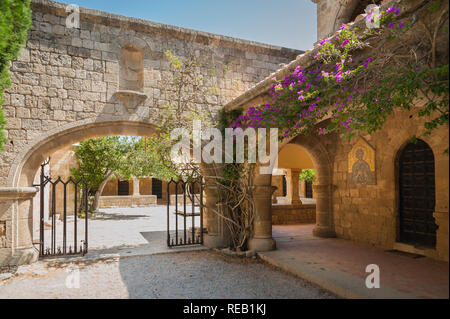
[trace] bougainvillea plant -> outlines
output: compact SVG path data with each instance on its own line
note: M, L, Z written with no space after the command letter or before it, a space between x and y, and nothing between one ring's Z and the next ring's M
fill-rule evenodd
M290 74L281 80L273 78L273 84L269 93L272 99L271 103L257 107L250 107L247 112L238 116L231 125L235 128L275 127L282 129L280 140L300 133L305 134L317 129L319 134L337 132L344 137L351 137L364 132L371 133L381 128L387 117L395 108L410 109L419 105L418 116L428 116L425 124L426 134L441 125L448 124L448 83L448 61L438 64L435 58L435 47L431 40L425 53L420 53L410 42L407 56L394 53L396 46L411 29L416 22L412 19L399 20L400 8L389 8L379 13L380 28L359 30L344 23L334 37L323 39L319 44L320 48L314 57L315 61L311 67L304 69L299 66ZM445 20L445 15L441 14L437 23L437 33ZM325 125L315 125L329 118ZM368 14L365 19L374 19L373 15ZM434 58L428 63L430 55ZM433 13L432 8L427 9Z

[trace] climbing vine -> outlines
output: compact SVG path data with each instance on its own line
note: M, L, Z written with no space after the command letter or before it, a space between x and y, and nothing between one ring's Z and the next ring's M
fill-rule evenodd
M370 14L365 17L373 22L377 18L381 28L368 28L363 30L344 24L334 37L323 39L319 44L319 48L312 66L305 69L299 66L290 74L283 79L272 78L273 84L270 90L271 102L262 106L249 108L247 112L236 117L231 127L239 128L276 127L282 129L280 140L299 134L307 134L316 129L320 135L336 132L345 137L350 138L363 132L372 133L380 129L388 116L396 109L417 110L418 117L426 117L425 128L425 135L429 134L435 129L443 125L448 125L449 107L448 53L439 51L436 44L440 36L448 41L448 3L436 0L412 16L401 15L400 8L389 8L378 15ZM319 127L315 124L330 119Z

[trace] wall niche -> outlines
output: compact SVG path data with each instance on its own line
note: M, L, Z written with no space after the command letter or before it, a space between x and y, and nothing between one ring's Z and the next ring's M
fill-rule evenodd
M121 91L122 90L138 91L142 92L143 90L144 70L143 55L140 49L133 45L129 44L123 47L121 51L120 70L120 74L119 76L120 82L119 86Z
M119 84L119 91L114 94L126 107L129 113L133 113L138 105L142 104L147 99L147 95L143 94L144 82L144 61L142 52L136 45L128 44L123 46L121 50Z

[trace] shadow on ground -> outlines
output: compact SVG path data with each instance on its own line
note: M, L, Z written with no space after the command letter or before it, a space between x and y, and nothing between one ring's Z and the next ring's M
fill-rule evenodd
M123 220L135 220L141 218L147 218L150 216L146 215L139 215L123 214L109 213L99 212L94 215L89 217L90 220L118 220L116 221Z
M139 258L120 258L119 263L119 269L122 282L126 285L129 297L134 299L151 298L200 299L223 298L243 299L280 298L294 299L329 298L336 297L295 277L273 269L257 260L228 257L212 251L197 251L195 252L184 252L173 254L163 254L148 256L143 256Z

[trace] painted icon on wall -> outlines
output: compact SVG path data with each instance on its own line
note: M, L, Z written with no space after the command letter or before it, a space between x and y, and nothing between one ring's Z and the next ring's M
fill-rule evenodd
M370 185L376 185L375 164L375 151L364 139L360 138L357 142L353 147L348 156L348 174L349 180L351 184Z

